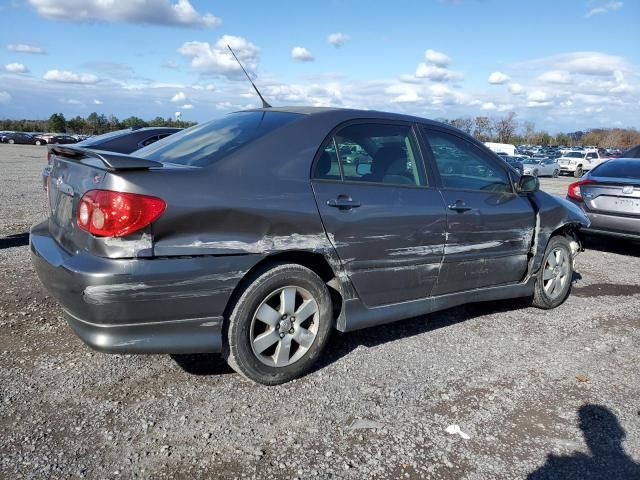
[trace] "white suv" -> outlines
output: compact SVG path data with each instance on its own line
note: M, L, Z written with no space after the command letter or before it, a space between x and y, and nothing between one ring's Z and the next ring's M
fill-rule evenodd
M572 151L566 152L563 156L558 159L561 174L570 173L575 177L581 177L585 171L589 171L604 160L599 154L597 150L578 151Z

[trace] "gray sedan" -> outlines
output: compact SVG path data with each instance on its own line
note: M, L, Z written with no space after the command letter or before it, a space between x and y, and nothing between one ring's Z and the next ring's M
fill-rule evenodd
M570 292L574 257L581 248L577 230L590 224L583 211L569 202L540 191L537 177L520 176L477 140L447 125L416 117L379 112L322 108L263 108L239 112L189 128L128 155L70 146L50 146L51 170L47 183L50 218L32 228L30 241L33 263L42 282L62 305L71 328L89 345L101 351L120 353L221 353L237 372L264 385L282 383L304 374L321 354L332 330L346 332L414 317L469 302L528 297L537 308L551 309L561 304ZM359 162L346 161L344 154L359 151Z
M586 174L580 181L571 184L568 188L567 199L581 207L591 221L591 226L584 232L604 235L635 239L640 239L640 158L621 158L609 160L599 165Z

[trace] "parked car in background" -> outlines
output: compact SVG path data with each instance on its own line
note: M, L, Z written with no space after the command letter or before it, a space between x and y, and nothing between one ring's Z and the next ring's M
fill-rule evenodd
M251 380L266 384L280 384L304 374L319 357L333 329L346 332L404 319L471 302L528 297L536 307L548 309L560 305L570 292L574 257L580 249L577 229L590 224L582 211L566 200L539 191L538 178L518 175L475 139L447 125L415 117L380 112L324 108L297 107L260 109L238 112L197 125L128 155L70 145L50 146L52 162L48 186L50 219L32 227L30 239L32 259L40 279L62 305L70 325L87 344L101 351L124 353L192 353L221 352L233 368ZM351 155L355 143L372 162L345 162L341 152Z
M49 137L47 141L48 144L73 144L78 143L78 139L75 137L71 135L54 135Z
M583 173L590 170L605 160L599 156L598 150L594 149L595 150L575 151L569 151L558 158L558 162L561 174L571 174L575 177L581 177Z
M580 206L591 221L591 226L584 232L629 238L640 239L640 158L620 158L606 161L595 167L579 181L571 184L568 188L567 199Z
M2 143L15 144L23 144L34 145L39 144L40 140L33 136L29 134L21 132L11 132L13 133L8 133L2 136L1 139Z
M514 156L518 155L519 151L513 144L509 144L489 142L484 142L485 146L491 150L497 153L502 153L506 154L510 156Z
M511 156L501 153L496 154L508 164L516 170L517 170L520 175L524 174L523 160L528 157L520 156Z
M88 138L80 142L76 143L79 147L119 153L128 154L156 142L173 134L181 130L180 128L162 127L147 127L149 128L129 129L119 130ZM47 155L47 166L42 170L43 187L46 190L48 176L50 171L51 159L50 150Z
M546 176L557 177L560 172L560 167L556 159L548 158L534 158L523 159L524 174L536 176Z
M622 157L627 158L640 158L640 145L637 145L623 152Z
M118 130L101 135L90 137L78 143L78 146L95 149L127 154L146 146L175 133L182 130L178 128L164 127L149 127L145 128L138 128Z

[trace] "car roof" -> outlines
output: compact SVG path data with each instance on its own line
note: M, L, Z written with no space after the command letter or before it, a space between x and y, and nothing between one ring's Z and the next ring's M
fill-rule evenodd
M283 106L281 107L274 107L243 110L245 112L255 111L262 112L277 112L292 113L311 116L316 115L330 115L333 113L338 117L344 121L346 116L354 119L367 118L397 120L430 124L436 126L444 125L450 127L439 122L420 117L402 114L373 110L353 109L333 107L294 106Z

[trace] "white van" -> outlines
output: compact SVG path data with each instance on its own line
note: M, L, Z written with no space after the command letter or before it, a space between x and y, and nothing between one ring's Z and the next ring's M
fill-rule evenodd
M484 145L494 152L497 153L507 154L509 156L514 156L518 155L517 148L512 144L485 142Z

